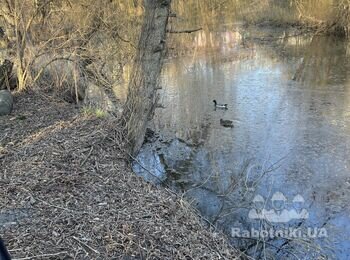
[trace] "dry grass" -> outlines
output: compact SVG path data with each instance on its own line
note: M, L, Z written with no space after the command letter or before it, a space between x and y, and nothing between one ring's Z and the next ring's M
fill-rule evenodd
M175 195L145 182L132 173L114 135L116 124L112 119L85 116L71 105L37 93L17 95L13 115L0 118L0 225L1 235L6 242L14 259L234 259L238 252L231 248L223 235L206 229L191 207Z
M83 82L88 80L102 87L112 88L121 78L124 67L130 65L136 50L136 45L142 20L142 13L141 1L136 0L132 2L128 0L112 1L101 1L79 0L75 1L29 0L0 0L0 23L5 32L3 39L6 50L3 50L3 55L15 64L13 72L16 77L19 91L34 87L49 86L58 92L67 91L76 100L84 97L83 92L86 86Z
M264 0L258 1L254 0L248 1L242 1L238 0L237 3L241 7L240 18L251 23L267 23L274 26L281 26L300 25L307 28L313 28L318 33L326 34L344 37L349 37L350 17L350 0L303 0Z

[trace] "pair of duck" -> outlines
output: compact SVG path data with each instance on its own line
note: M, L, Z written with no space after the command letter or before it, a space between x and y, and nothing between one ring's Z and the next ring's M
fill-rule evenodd
M220 125L225 126L223 127L228 127L232 128L234 127L233 122L234 121L228 120L220 119ZM216 102L218 101L214 100L213 99L214 107L216 108L223 109L227 110L228 109L228 105L226 104L220 104Z

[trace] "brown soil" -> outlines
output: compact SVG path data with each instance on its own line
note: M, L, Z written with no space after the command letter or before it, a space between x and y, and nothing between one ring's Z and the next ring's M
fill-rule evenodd
M38 93L28 93L15 96L15 108L11 116L0 117L0 232L13 258L20 259L232 259L239 254L230 247L226 239L221 233L208 230L192 208L184 201L164 188L154 186L145 182L132 173L125 157L115 137L115 122L111 119L84 115L72 105Z

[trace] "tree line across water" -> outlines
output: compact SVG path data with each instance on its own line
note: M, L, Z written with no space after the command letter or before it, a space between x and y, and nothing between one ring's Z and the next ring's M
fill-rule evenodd
M129 85L129 92L123 115L127 138L131 144L133 153L138 150L145 131L146 123L152 115L158 104L157 83L169 38L176 43L177 34L169 34L169 32L190 32L189 28L205 28L213 31L221 24L239 21L256 24L266 22L273 26L298 26L312 28L318 33L326 33L348 38L350 22L350 0L213 0L209 1L193 0L111 0L100 1L79 0L0 0L0 20L2 29L0 33L0 47L3 58L7 60L5 64L13 65L13 76L4 81L9 89L16 87L20 91L35 87L49 89L59 94L70 97L72 101L79 102L84 99L87 86L93 85L101 89L113 100L113 87L120 83L125 67L129 64L133 64ZM7 72L8 68L1 70Z

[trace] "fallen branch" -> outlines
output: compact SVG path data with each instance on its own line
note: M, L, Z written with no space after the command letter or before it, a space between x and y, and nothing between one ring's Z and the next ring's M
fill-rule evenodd
M16 258L12 260L27 260L39 258L41 259L44 258L57 256L63 254L67 254L67 252L65 251L61 252L52 254L45 254L33 256L21 258Z
M71 238L73 239L82 245L86 247L92 251L97 254L100 254L100 252L96 250L87 244L83 242L74 236Z
M81 164L80 167L82 167L86 162L89 158L94 148L92 145L91 148L88 154L84 160Z
M191 33L196 32L202 30L202 28L198 28L196 29L180 30L181 31L175 30L167 30L168 33Z

